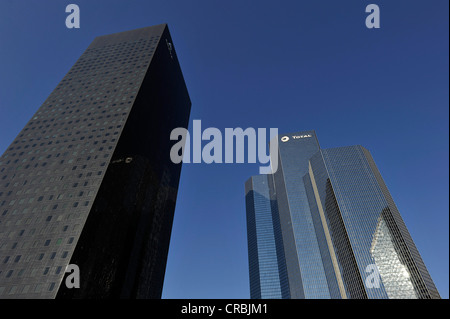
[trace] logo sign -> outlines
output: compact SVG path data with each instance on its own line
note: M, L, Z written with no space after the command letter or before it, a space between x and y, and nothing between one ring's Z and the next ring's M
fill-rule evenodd
M310 134L304 134L306 135L292 136L294 139L298 139L309 138L313 136Z
M285 136L281 138L282 143L283 142L287 142L289 139L289 137L287 136Z

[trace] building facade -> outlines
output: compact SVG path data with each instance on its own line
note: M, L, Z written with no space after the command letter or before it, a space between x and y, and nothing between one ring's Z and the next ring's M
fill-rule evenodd
M272 214L278 216L279 226L274 223L272 228L281 230L282 235L274 238L278 255L284 255L289 293L287 298L330 299L441 298L380 174L370 153L361 146L321 149L314 131L307 131L278 136L278 171L264 177L272 182L268 183L272 197ZM250 289L272 289L262 284L261 278L264 269L260 264L265 262L259 248L255 249L250 242L267 244L267 239L261 239L248 222L250 277ZM258 191L261 178L252 177L246 184L246 196ZM247 200L247 220L254 220L263 210ZM269 291L262 291L259 296L271 295ZM257 263L260 268L251 267Z
M281 229L276 203L274 199L273 186L273 180L266 175L260 175L250 178L246 183L246 208L249 213L247 215L247 224L249 229L248 238L248 250L250 255L249 262L250 274L252 283L251 287L250 295L252 299L290 299L290 294L285 261L284 250L282 246Z
M170 160L170 133L173 128L188 126L191 103L167 25L166 24L97 37L78 60L0 158L0 298L160 298L164 276L181 167ZM67 265L76 265L80 271L80 287L69 289L65 283Z

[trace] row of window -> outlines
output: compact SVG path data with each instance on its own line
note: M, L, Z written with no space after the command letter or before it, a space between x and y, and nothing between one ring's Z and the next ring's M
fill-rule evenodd
M40 247L56 247L62 245L64 240L62 237L58 237L60 238L53 239L26 241L20 242L21 250L24 251L28 249L32 249L29 251L32 252ZM2 245L1 250L6 249L14 250L18 248L19 243L17 242L16 242L11 245L11 247L6 246L4 242ZM74 237L69 237L65 242L66 245L71 245L74 241ZM5 256L3 263L6 264L9 260L10 256Z
M30 285L26 285L16 286L18 285L8 287L0 286L0 296L14 295L21 294L38 294L46 291L50 292L54 291L56 284L55 282L50 282L52 283L42 284L42 283Z
M13 230L6 235L6 231L5 233L1 233L7 236L0 236L6 238L11 238L15 237L19 238L22 237L26 239L33 237L36 233L36 228L35 227L28 229L22 229L19 231ZM68 225L60 226L56 227L54 223L48 225L42 225L42 228L39 229L39 234L46 234L61 233L61 231L64 233L68 231L69 227ZM14 242L13 244L9 244L3 241L0 245L0 250L15 249L17 248L18 242ZM48 222L52 219L57 222L62 222L64 215L61 214L54 217L51 215L46 218L46 222ZM71 231L78 231L80 228L80 224L75 223L71 228ZM30 243L23 242L21 248L27 248ZM73 219L74 216L69 214L66 219L67 220ZM41 222L37 219L37 223ZM38 242L34 245L38 246Z
M22 269L19 270L11 269L5 272L4 277L5 278L11 278L15 273L17 277L21 277L26 275L26 270L22 268ZM63 268L63 266L58 266L54 267L51 268L54 268L52 274L57 275L61 274L61 272ZM40 273L44 276L50 274L50 267L46 267L42 270L41 268L42 273ZM34 269L30 271L30 275L34 277L35 276L39 274L38 270L39 269L35 268ZM2 272L0 270L0 277L2 276Z
M11 256L6 256L3 260L3 264L7 264L8 262L19 263L20 260L21 262L22 256L23 255L17 255L13 257L15 258L11 258ZM41 261L45 259L44 258L46 254L44 253L40 253L34 257L37 261ZM59 258L64 259L68 256L69 251L63 251L62 253L61 251ZM49 253L48 259L50 260L54 260L56 258L57 252L51 252L53 253ZM27 258L23 261L27 262L30 261L30 258ZM0 271L0 276L1 274L1 269Z

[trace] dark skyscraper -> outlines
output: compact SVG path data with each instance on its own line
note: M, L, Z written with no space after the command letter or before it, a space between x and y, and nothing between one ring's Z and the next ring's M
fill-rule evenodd
M336 299L343 298L441 298L384 182L369 152L361 146L356 146L327 149L320 149L314 130L276 137L279 141L278 158L278 170L273 174L252 177L246 184L247 221L249 249L250 279L251 298L311 298L315 299L330 298ZM280 287L289 288L289 294L279 295ZM275 267L275 256L285 256L284 260L278 258L277 263L286 267ZM255 204L258 197L265 205ZM265 221L258 229L258 220ZM266 236L274 232L275 236ZM267 278L270 273L270 285Z
M167 25L164 24L100 37L95 39L20 133L0 159L0 298L160 298L162 289L181 167L170 160L170 133L175 127L188 127L191 103ZM80 288L67 288L65 282L65 269L70 264L78 265L80 272Z

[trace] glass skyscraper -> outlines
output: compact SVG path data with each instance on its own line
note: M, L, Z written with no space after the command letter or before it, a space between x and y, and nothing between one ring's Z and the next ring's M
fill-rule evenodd
M281 231L277 209L273 191L273 180L266 175L260 175L250 178L246 183L246 199L247 211L252 213L247 214L247 222L249 230L248 245L250 257L250 274L252 282L257 282L260 284L251 286L251 295L253 299L286 299L290 297L285 261L284 250L282 246Z
M170 160L170 133L175 127L188 127L191 104L167 24L97 37L78 60L0 158L0 298L160 298L164 276L181 167ZM80 273L80 287L69 289L64 280L66 268L72 264L78 266Z
M272 174L251 177L246 184L246 200L251 298L310 298L314 299L419 298L441 298L380 174L369 152L361 146L354 146L329 149L321 149L314 131L307 131L278 136L278 170ZM280 287L289 291L280 295Z

